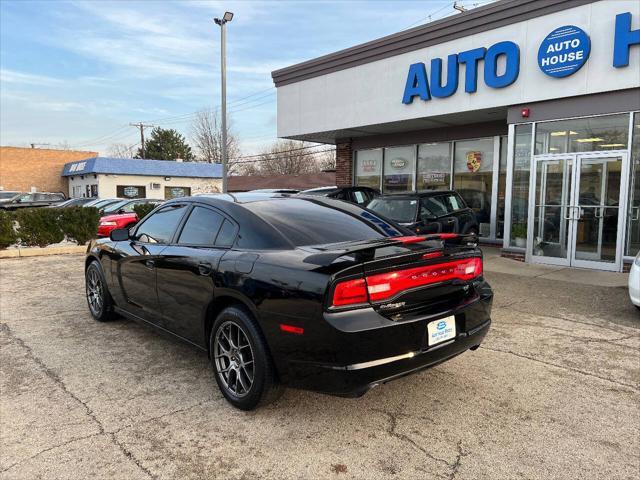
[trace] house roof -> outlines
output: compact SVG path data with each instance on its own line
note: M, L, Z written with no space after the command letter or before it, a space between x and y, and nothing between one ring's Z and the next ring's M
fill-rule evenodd
M262 176L258 175L244 176L232 176L228 177L228 191L233 192L239 192L260 189L297 189L302 190L319 187L336 185L335 171L327 171L318 173L294 175L280 175Z
M211 178L222 178L222 164L216 164L197 162L181 162L165 160L133 159L110 158L104 157L95 157L84 160L66 163L63 169L62 176L69 176L89 174L111 174L178 177Z

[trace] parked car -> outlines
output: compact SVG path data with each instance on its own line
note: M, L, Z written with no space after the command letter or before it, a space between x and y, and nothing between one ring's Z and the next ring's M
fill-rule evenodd
M249 192L258 193L268 193L287 194L295 194L299 192L301 190L295 189L288 189L285 188L281 189L258 189L252 190Z
M299 192L303 195L315 195L338 199L364 206L368 204L371 200L380 195L380 192L376 189L368 187L357 186L349 187L343 187L329 186L310 189Z
M103 211L104 216L100 217L97 235L99 237L107 237L112 230L120 228L129 228L135 225L140 220L134 210L134 205L147 204L159 205L164 200L152 199L133 199L131 200L123 200L106 207Z
M97 235L99 238L108 237L111 231L115 229L129 228L135 225L139 220L137 215L134 211L133 213L115 214L102 216L99 221Z
M86 207L93 207L102 210L113 204L124 201L120 198L116 198L102 199L98 198L84 205Z
M72 198L57 204L49 205L49 208L64 208L82 206L86 204L95 200L95 198L87 197L81 197L79 198Z
M113 229L109 239L99 240L90 247L85 263L86 293L90 311L95 320L107 321L117 314L154 326L208 352L217 384L225 398L236 407L247 411L277 396L284 385L344 396L360 396L374 386L445 361L469 349L477 349L489 328L493 292L482 276L482 254L469 236L404 236L401 229L357 205L325 198L240 193L232 195L203 196L169 200L132 229Z
M368 209L396 222L418 234L439 233L478 234L478 225L473 211L467 206L462 198L455 191L431 191L416 193L385 195L374 199L367 205Z
M118 202L113 203L103 208L104 214L119 214L130 213L134 212L134 205L153 203L154 204L160 204L164 200L156 199L138 198L136 199L129 199L121 200Z
M10 202L14 199L22 195L22 192L16 191L8 191L0 190L0 205L6 203Z
M630 269L628 284L629 290L629 295L632 303L640 310L640 252L638 252L632 265Z
M33 193L27 193L17 196L5 203L1 203L0 207L9 210L14 210L19 208L36 207L43 207L56 204L60 204L66 200L66 196L62 193L38 192Z

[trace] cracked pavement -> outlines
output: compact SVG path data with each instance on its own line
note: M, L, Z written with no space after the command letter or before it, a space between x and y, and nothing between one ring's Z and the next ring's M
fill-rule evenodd
M493 325L482 347L434 368L376 388L360 399L343 399L289 389L276 404L248 413L233 409L221 398L204 354L126 319L103 324L91 320L84 297L82 255L70 255L0 260L0 479L129 479L164 478L285 479L348 478L535 479L636 479L640 470L640 313L629 304L625 288L594 286L489 271L485 274L495 290Z

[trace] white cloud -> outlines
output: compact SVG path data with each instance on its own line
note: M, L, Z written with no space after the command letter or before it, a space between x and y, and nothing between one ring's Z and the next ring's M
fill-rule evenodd
M60 85L63 81L60 79L48 76L32 74L5 69L0 69L0 82L3 83L21 84L41 86L53 86Z

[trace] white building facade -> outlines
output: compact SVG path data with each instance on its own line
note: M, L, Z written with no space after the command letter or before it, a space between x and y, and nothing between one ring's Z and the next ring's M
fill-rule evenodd
M621 271L640 249L640 2L633 0L547 0L505 0L272 73L278 92L278 136L337 145L337 182L341 185L369 185L387 193L455 188L475 211L483 241L502 245L505 254L522 256L531 262Z
M193 195L199 193L216 193L222 191L221 164L135 159L121 159L97 157L65 164L62 175L69 180L69 197L134 198L168 199Z

